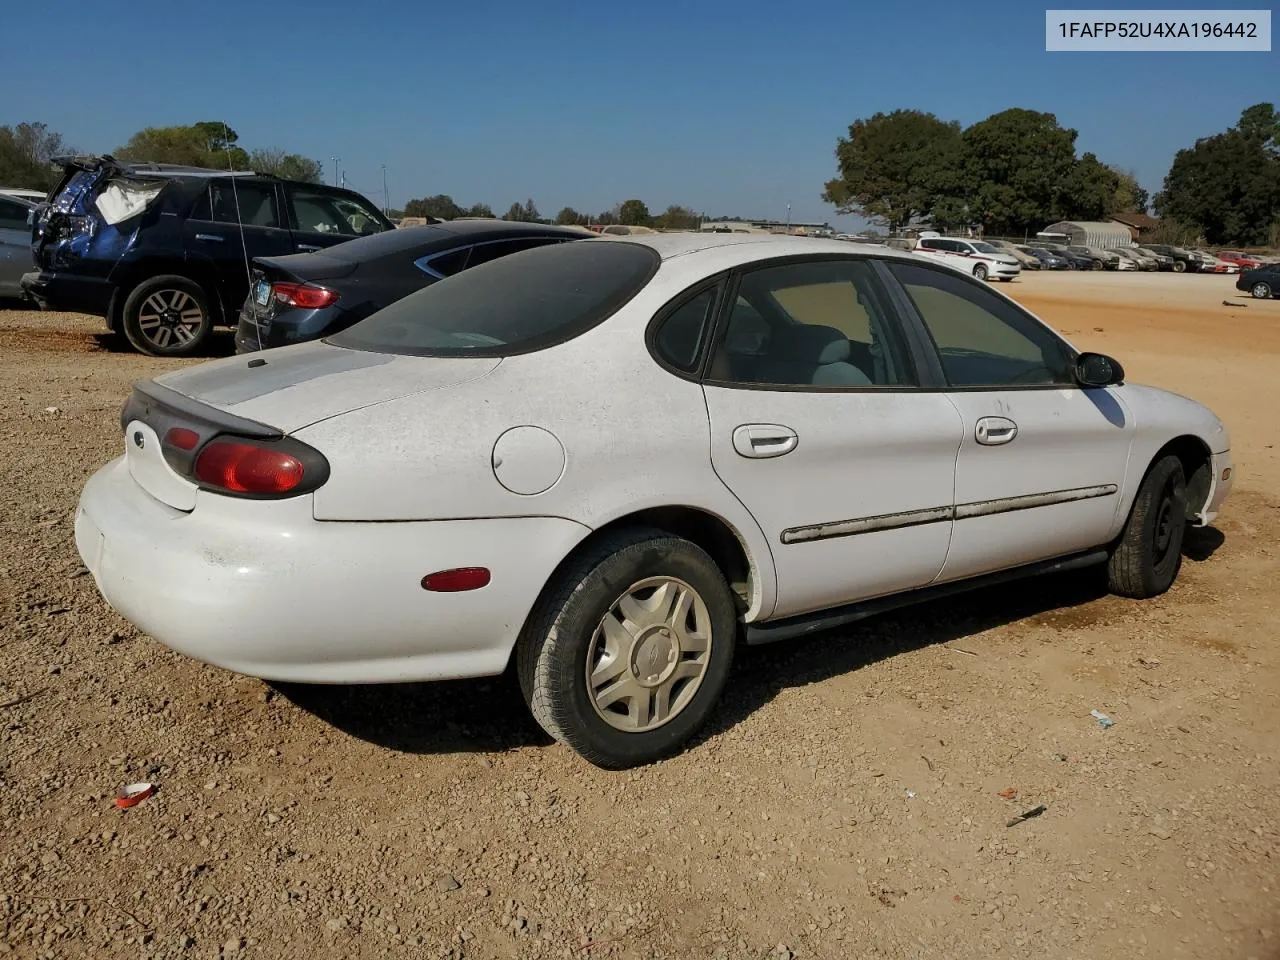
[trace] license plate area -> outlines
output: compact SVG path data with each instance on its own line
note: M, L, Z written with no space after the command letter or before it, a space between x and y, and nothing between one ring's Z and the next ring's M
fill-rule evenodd
M272 284L266 280L258 280L255 285L254 290L254 302L260 307L266 307L269 303L271 299L272 289Z

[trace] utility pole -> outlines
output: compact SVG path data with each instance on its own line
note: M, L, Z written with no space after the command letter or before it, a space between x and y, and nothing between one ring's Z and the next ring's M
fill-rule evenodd
M339 172L340 158L335 156L330 158L334 165L333 172L333 185L338 185L339 181Z
M386 165L382 164L381 166L383 182L384 202L383 212L385 216L389 215L389 197L387 183Z
M791 205L788 201L786 208L786 228L788 233L790 233Z

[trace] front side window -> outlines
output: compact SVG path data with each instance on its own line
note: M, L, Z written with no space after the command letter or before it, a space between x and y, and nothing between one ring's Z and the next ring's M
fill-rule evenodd
M192 219L260 227L279 228L281 224L274 184L251 181L216 180L210 183L205 195L200 198L191 214Z
M916 382L900 329L891 317L871 265L861 260L828 260L792 263L760 268L744 274L738 288L738 296L712 361L709 378L718 382L785 386L846 387L905 386Z
M889 268L904 287L932 337L949 384L956 387L1001 387L1027 385L1075 385L1069 348L1047 328L1009 302L962 276L906 262L889 262Z
M331 344L352 349L416 356L506 356L538 350L564 342L603 322L641 291L657 270L661 259L651 247L624 241L592 241L552 244L505 256L481 266L472 266L396 302L328 339Z
M304 187L290 186L290 196L295 222L299 231L354 236L360 236L380 232L385 228L371 208L349 197Z

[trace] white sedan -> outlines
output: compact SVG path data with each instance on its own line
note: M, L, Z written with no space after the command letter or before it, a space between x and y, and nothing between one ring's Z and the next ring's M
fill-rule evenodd
M283 682L390 682L499 675L515 656L517 674L536 721L593 763L618 769L675 752L703 724L725 685L736 644L786 640L887 608L1018 575L1100 564L1115 592L1140 599L1166 591L1179 571L1185 525L1212 522L1232 483L1229 437L1221 421L1196 401L1125 381L1117 361L1077 350L1014 301L931 258L842 241L748 235L666 234L593 239L530 250L471 269L408 297L329 339L206 363L139 383L121 413L125 452L88 480L76 519L77 548L109 604L169 647L230 670Z

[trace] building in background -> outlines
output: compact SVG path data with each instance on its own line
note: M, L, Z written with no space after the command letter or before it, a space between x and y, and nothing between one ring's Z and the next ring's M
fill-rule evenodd
M1069 245L1077 245L1108 249L1133 246L1135 242L1129 228L1123 224L1115 222L1060 221L1047 226L1036 234L1037 238L1043 241L1051 241Z
M829 237L834 236L835 230L826 222L793 222L789 223L773 220L756 220L754 221L704 221L700 228L702 232L765 234L781 234Z
M1127 227L1134 242L1140 242L1152 239L1153 234L1160 222L1158 218L1139 212L1124 212L1111 215L1110 220Z

